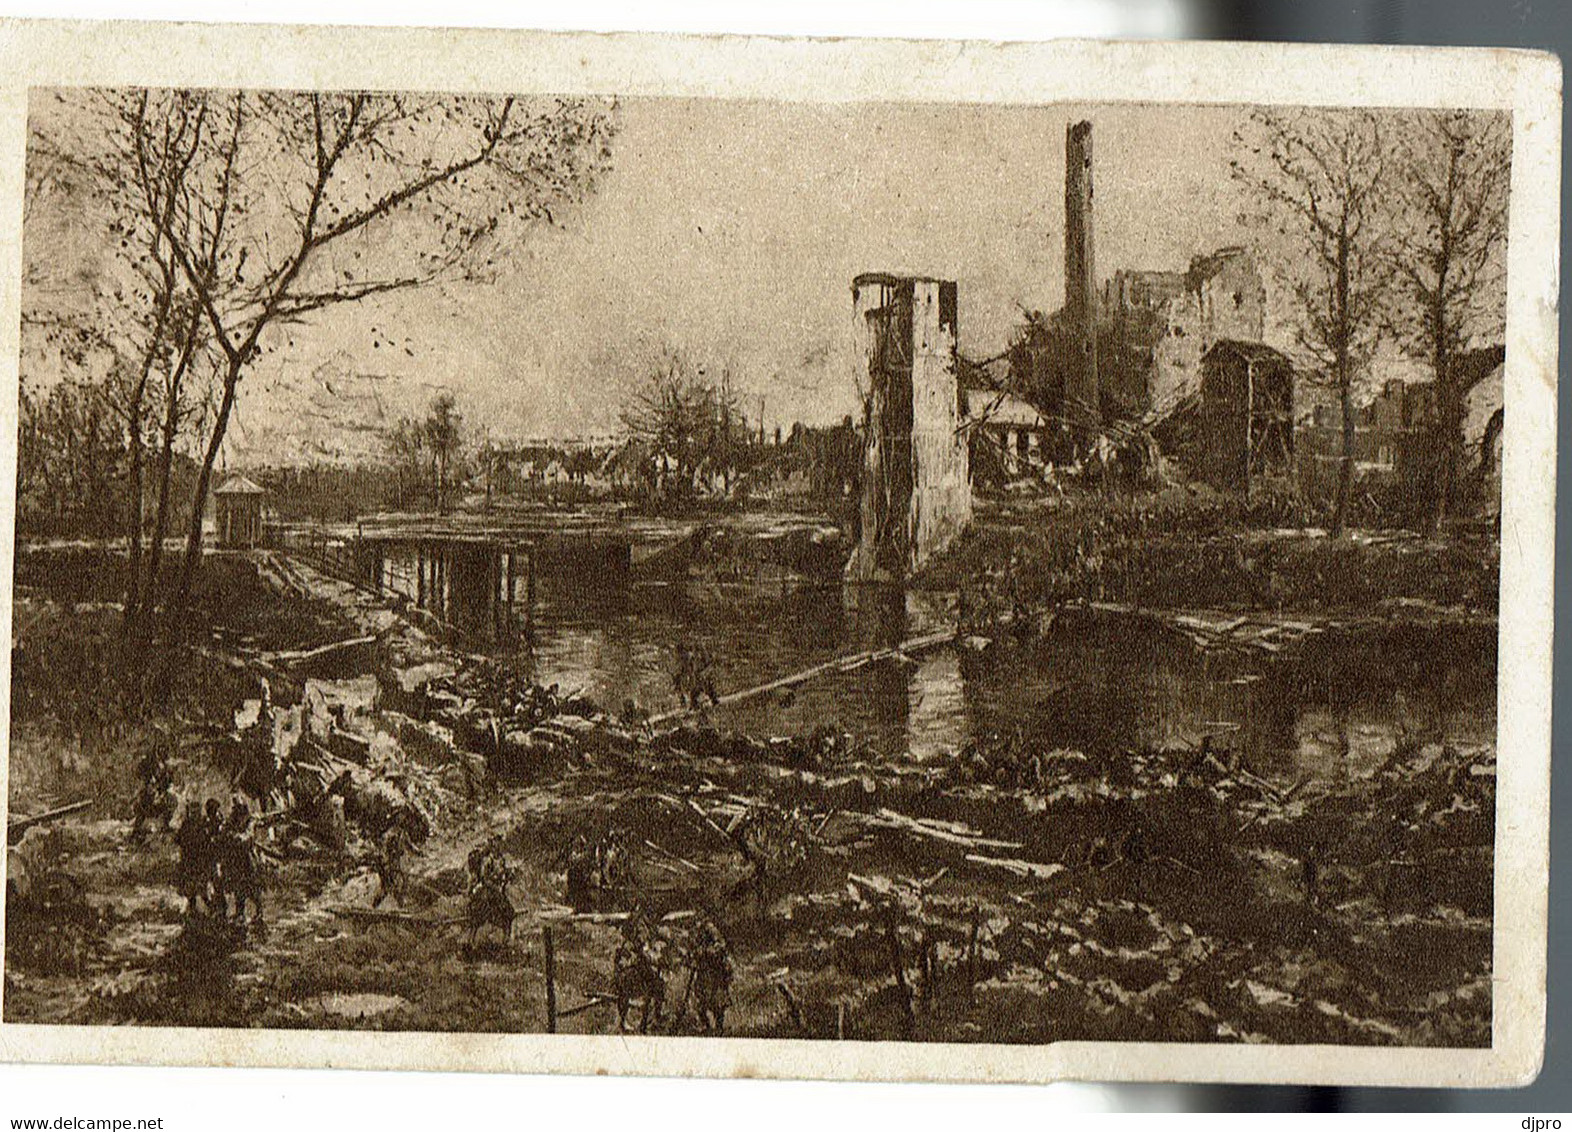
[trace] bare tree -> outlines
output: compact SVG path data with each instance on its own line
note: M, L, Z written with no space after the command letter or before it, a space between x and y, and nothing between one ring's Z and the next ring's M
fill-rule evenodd
M73 380L92 391L125 434L123 481L104 488L120 501L129 550L125 589L125 626L132 629L155 594L162 537L171 503L170 478L176 447L191 412L186 381L206 342L199 308L185 284L167 234L185 177L202 146L203 123L199 104L173 95L154 97L145 91L91 91L56 96L39 108L29 141L27 210L29 229L23 322L37 351L51 352ZM148 453L155 431L160 442L155 467L158 516L144 563Z
M420 422L405 416L399 420L387 439L389 454L393 462L397 487L397 507L402 510L420 485L424 472L425 434Z
M627 436L644 444L663 467L660 489L686 497L695 491L700 473L706 471L719 475L728 489L733 475L741 468L747 444L747 426L734 392L729 371L724 369L719 383L710 378L705 368L676 350L666 349L660 354L620 415Z
M1454 506L1464 442L1462 433L1468 394L1504 357L1505 309L1505 266L1511 150L1510 118L1499 112L1441 110L1417 112L1398 140L1394 184L1398 202L1391 262L1403 306L1393 324L1403 349L1433 366L1436 403L1436 474L1433 521L1439 527Z
M145 336L139 365L122 399L130 447L130 489L133 505L126 623L135 627L157 599L162 552L170 518L172 469L177 442L194 409L186 397L186 381L195 361L204 360L211 343L195 293L186 285L169 233L194 163L203 150L206 107L204 100L173 91L155 98L146 90L106 95L112 122L110 160L104 180L118 179L130 196L112 195L116 210L110 233L122 235L122 257L131 260L145 285ZM141 556L145 490L145 415L156 409L158 445L155 517L144 570ZM149 385L157 373L158 387ZM154 407L155 392L162 405Z
M445 512L450 502L447 492L453 465L460 452L462 441L462 418L457 410L454 395L449 392L442 392L434 399L422 427L426 449L431 453L434 503L438 512Z
M655 362L620 414L623 429L630 439L642 442L658 462L670 467L659 486L664 490L677 489L685 493L691 488L692 478L701 454L699 430L704 424L705 389L697 374L686 358L676 351L666 350Z
M183 610L202 548L202 509L243 377L264 353L288 347L290 329L320 310L445 281L487 279L519 231L536 221L555 222L554 210L585 192L609 157L610 109L598 103L555 99L537 103L494 97L207 91L182 94L200 104L205 140L181 186L163 232L219 353L217 404L203 450L180 571L169 609Z
M1232 175L1261 208L1259 217L1282 244L1271 257L1292 303L1297 344L1323 368L1339 399L1342 445L1332 531L1340 535L1346 523L1355 457L1355 390L1382 338L1381 306L1390 278L1390 227L1383 213L1387 198L1386 143L1378 118L1366 110L1293 109L1253 111L1249 125L1235 137L1240 154L1230 162Z

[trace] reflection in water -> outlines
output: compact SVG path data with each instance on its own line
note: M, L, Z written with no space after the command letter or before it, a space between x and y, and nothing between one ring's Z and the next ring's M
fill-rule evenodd
M758 735L802 733L825 724L854 733L887 759L926 760L944 756L970 738L1021 730L1046 744L1110 755L1137 747L1195 743L1206 733L1223 749L1237 749L1256 772L1283 781L1365 774L1382 763L1405 734L1416 741L1492 746L1495 732L1495 636L1489 628L1411 626L1309 638L1290 655L1209 655L1157 626L1121 619L1062 621L1026 650L1004 642L980 651L957 645L818 678L794 689L720 709L716 724ZM721 692L752 686L838 656L899 643L953 618L953 598L872 588L681 585L584 587L542 577L532 615L532 641L519 655L537 679L587 694L614 710L630 702L653 712L675 707L675 647L705 647L716 659L715 681Z
M966 736L967 708L959 655L955 649L944 649L928 653L911 671L908 684L908 714L907 735L909 756L919 761L942 757L959 746Z

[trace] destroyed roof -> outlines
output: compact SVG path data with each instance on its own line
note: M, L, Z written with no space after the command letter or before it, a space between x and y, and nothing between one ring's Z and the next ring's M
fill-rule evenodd
M1008 351L993 357L980 360L972 359L963 354L957 353L957 379L961 387L966 390L981 390L996 392L1008 371L1009 356ZM998 375L992 371L999 366Z
M1032 427L1043 427L1047 422L1040 411L1020 398L999 390L973 389L966 391L966 406L967 416L976 419L978 423Z
M243 476L239 474L232 476L216 489L214 495L266 495L266 490Z
M1203 361L1220 352L1230 352L1242 358L1248 363L1271 362L1279 364L1289 369L1293 368L1292 361L1283 353L1265 343L1224 338L1217 341L1203 356Z
M1248 255L1247 249L1241 246L1227 246L1210 253L1193 257L1188 270L1185 274L1189 285L1193 289L1199 288L1201 282L1217 274L1229 261Z
M1123 280L1139 305L1158 306L1179 296L1185 290L1199 292L1203 283L1220 273L1227 264L1237 259L1250 257L1249 249L1241 246L1226 246L1210 253L1194 255L1185 270L1145 269L1122 268L1116 273L1115 280ZM1142 291L1147 292L1143 297L1135 294Z
M875 271L858 273L853 280L853 287L859 287L875 283L890 286L913 282L946 283L954 282L939 277L921 274L903 274Z

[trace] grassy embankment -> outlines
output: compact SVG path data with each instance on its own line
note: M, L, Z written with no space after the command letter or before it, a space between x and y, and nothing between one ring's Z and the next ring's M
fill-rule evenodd
M1343 781L1264 782L1230 761L1179 753L976 749L938 766L892 764L850 742L772 744L694 727L643 739L600 719L512 783L493 781L474 797L465 778L448 773L461 746L488 755L477 712L497 719L502 733L526 726L504 680L471 662L456 678L406 693L396 672L422 657L386 644L370 662L382 698L349 721L380 761L422 786L437 831L415 863L406 920L345 919L340 910L367 907L376 888L360 845L338 862L284 848L268 889L270 930L233 949L186 929L169 884L175 854L165 839L128 848L129 768L155 724L221 730L253 680L198 654L171 705L93 740L70 717L73 688L50 651L29 636L51 625L57 650L110 654L111 612L33 593L36 621L19 614L17 644L40 658L19 667L11 803L22 810L88 787L103 805L90 820L61 823L43 847L80 880L91 915L72 956L29 954L11 918L6 1006L9 1020L537 1031L545 1019L539 929L555 924L563 1007L610 991L614 925L563 917L562 847L575 835L620 830L635 848L632 882L599 898L602 912L713 910L729 938L739 970L728 1031L748 1035L1015 1041L1122 1038L1479 1044L1488 1042L1494 755L1415 736L1372 775ZM308 577L322 601L241 579L216 588L203 616L231 651L291 647L388 622L366 596ZM520 868L515 942L465 955L457 926L467 848L496 831ZM750 872L727 828L748 811L772 814L800 833L807 852L769 877L762 902L738 885ZM219 790L223 774L197 746L176 769L183 786ZM564 1020L563 1029L604 1031L615 1023L600 1005ZM1142 519L1124 519L1126 546L1143 546ZM688 920L664 927L675 956ZM1085 583L1084 557L1058 573ZM682 973L671 964L672 999L680 999Z
M1267 493L1250 500L1191 487L1171 487L1158 491L1106 496L1084 492L1028 502L983 503L967 533L924 572L920 583L934 588L970 590L979 605L1000 604L1008 592L1032 610L1074 601L1121 603L1148 609L1214 609L1305 613L1372 612L1410 602L1495 616L1498 589L1499 543L1487 533L1455 529L1435 538L1400 529L1353 530L1335 539L1315 525L1325 517L1295 497Z

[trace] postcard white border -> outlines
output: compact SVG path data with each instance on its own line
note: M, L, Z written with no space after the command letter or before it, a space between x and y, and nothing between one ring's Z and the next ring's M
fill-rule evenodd
M1062 1042L1044 1046L828 1042L786 1040L191 1029L0 1024L0 1061L340 1067L685 1076L1042 1082L1056 1080L1318 1083L1349 1085L1506 1086L1531 1081L1543 1059L1545 1013L1557 358L1561 67L1554 55L1526 51L1272 44L833 40L469 30L9 21L0 24L0 214L0 384L0 577L13 570L21 208L27 91L34 86L111 85L412 89L750 98L824 102L903 101L1000 103L1127 102L1500 108L1513 111L1514 145L1509 247L1498 713L1498 808L1495 886L1493 1045L1487 1050L1407 1049L1332 1046ZM0 737L9 734L9 697L0 697ZM9 651L0 656L0 686L9 686ZM0 601L0 626L9 638L11 607ZM0 759L0 807L5 806L5 764Z

